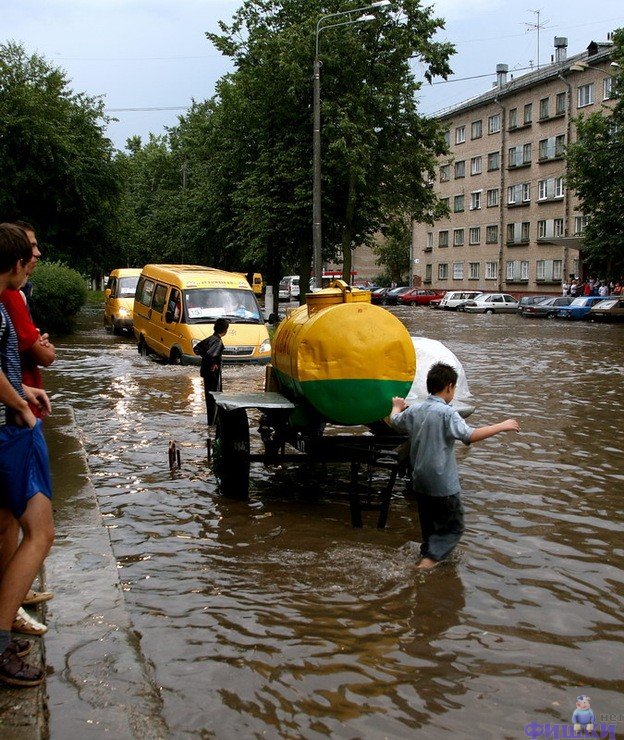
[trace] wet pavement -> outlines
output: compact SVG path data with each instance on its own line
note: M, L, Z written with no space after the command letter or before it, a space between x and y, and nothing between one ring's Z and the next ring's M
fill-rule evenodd
M139 356L132 340L105 334L96 315L86 315L77 334L59 347L58 360L44 377L56 404L72 406L88 457L92 483L111 541L123 600L97 606L105 647L62 660L64 625L52 629L47 642L58 684L50 683L52 737L103 737L120 701L127 709L114 733L116 737L401 737L425 736L522 737L528 722L569 722L578 693L589 693L596 716L616 714L624 734L622 505L624 446L620 427L624 409L624 327L525 320L516 316L475 316L400 307L395 311L412 333L443 341L462 361L478 408L470 422L480 425L515 416L523 426L520 436L505 435L458 451L468 527L455 561L424 577L415 570L419 526L414 505L396 493L386 530L377 531L373 515L361 531L350 528L345 474L289 470L271 474L259 466L252 469L253 486L249 503L220 498L206 461L203 393L197 368L166 366ZM64 527L72 527L71 501L60 505L55 572L107 570L98 546L77 559L63 554ZM258 367L227 367L224 380L227 391L260 390L264 371ZM112 662L102 673L119 627L130 664ZM169 473L166 446L174 438L181 449L182 470ZM84 689L60 679L69 666L86 685ZM77 693L94 712L73 711ZM98 590L87 578L77 590ZM50 623L64 615L50 611Z

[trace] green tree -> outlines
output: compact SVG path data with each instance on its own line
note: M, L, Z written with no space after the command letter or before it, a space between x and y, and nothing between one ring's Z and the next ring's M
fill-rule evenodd
M342 253L343 275L350 276L351 250L376 231L395 213L428 220L436 217L440 205L425 181L434 174L436 157L447 150L439 125L419 115L415 98L420 85L412 72L412 59L418 58L428 79L451 72L447 62L453 50L451 45L431 41L443 22L415 0L400 0L373 22L347 28L323 30L322 38L323 253L326 260ZM231 113L222 123L233 130L227 141L240 152L235 158L239 168L233 199L234 227L242 233L247 229L258 239L258 246L278 252L286 265L298 265L303 282L311 264L311 78L316 22L321 15L357 7L358 3L337 0L330 4L317 0L302 3L295 0L246 0L229 25L221 23L221 34L206 34L216 47L234 60L236 71L220 86L220 106L228 107Z
M87 294L87 288L86 283L80 273L59 262L42 262L32 274L31 279L33 290L30 302L33 318L42 331L54 334L63 334L70 333L73 329L78 312L86 302Z
M412 233L412 220L404 216L393 218L382 230L383 240L373 243L373 251L376 256L376 264L385 270L379 278L381 282L389 284L393 282L400 286L405 284L405 280L409 274Z
M584 261L592 274L608 278L624 276L624 213L622 206L624 199L624 29L619 29L614 33L613 60L619 64L617 74L613 77L612 96L616 102L611 115L609 105L604 105L604 111L580 117L575 121L577 134L576 141L570 144L567 150L567 185L575 190L580 202L580 209L588 217L588 223L584 236Z
M97 273L101 269L104 256L114 243L118 220L118 201L121 190L121 178L111 143L104 135L105 118L103 100L70 90L66 75L36 54L29 56L20 44L9 43L0 46L0 161L2 165L0 184L0 211L4 220L24 219L32 222L39 232L40 241L52 259L62 259L84 271Z

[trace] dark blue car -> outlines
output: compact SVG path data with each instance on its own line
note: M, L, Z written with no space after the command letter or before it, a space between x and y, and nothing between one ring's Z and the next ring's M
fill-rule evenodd
M604 296L585 296L575 298L569 306L560 307L557 312L557 318L563 318L577 320L588 318L591 307L607 298Z

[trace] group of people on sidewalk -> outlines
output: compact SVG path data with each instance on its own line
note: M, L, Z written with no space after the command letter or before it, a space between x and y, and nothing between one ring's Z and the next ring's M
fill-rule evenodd
M20 635L41 635L48 629L25 611L24 606L31 606L52 598L52 593L32 590L32 585L55 538L51 500L52 492L47 448L42 429L42 419L51 412L50 400L43 389L39 366L49 366L55 359L55 350L46 333L41 334L33 321L28 307L25 288L29 277L41 255L33 227L24 222L0 223L0 682L17 687L38 685L44 679L44 668L24 660L32 648L32 643Z
M577 297L588 296L598 296L621 295L624 282L624 277L617 280L598 280L590 276L586 281L575 278L564 281L562 285L562 292L563 296Z

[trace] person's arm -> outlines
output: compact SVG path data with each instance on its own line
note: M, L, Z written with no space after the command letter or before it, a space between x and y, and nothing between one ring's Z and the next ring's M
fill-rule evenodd
M27 401L16 392L4 373L0 371L0 402L11 408L15 413L15 420L18 426L26 426L33 428L36 423L36 419L29 406Z
M493 425L480 427L474 430L470 437L470 443L478 442L503 432L512 431L518 432L520 429L518 422L514 419L508 419L504 421Z
M40 366L47 367L51 365L56 358L55 346L49 341L49 335L46 333L39 336L36 342L35 342L24 352L30 357Z
M22 387L24 391L27 402L38 408L43 416L48 416L51 412L51 404L46 392L42 389L32 387L22 384Z

